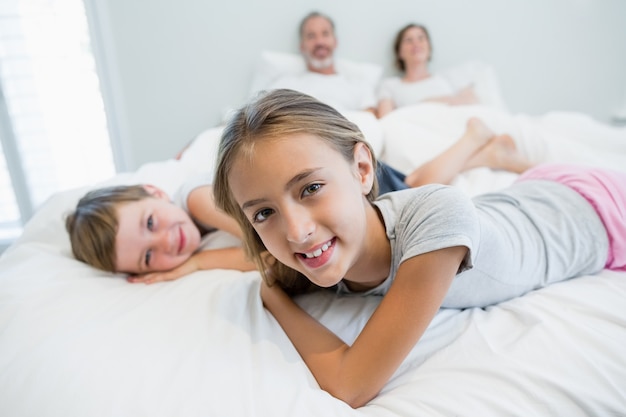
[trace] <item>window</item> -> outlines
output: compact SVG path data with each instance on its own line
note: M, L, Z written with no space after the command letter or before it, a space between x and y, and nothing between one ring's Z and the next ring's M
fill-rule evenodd
M5 245L21 233L22 227L40 205L55 192L99 182L114 175L115 168L96 68L91 48L86 16L82 0L0 0L0 243Z

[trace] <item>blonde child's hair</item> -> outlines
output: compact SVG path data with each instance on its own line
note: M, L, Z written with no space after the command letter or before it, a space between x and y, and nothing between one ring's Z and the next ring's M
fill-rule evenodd
M89 192L80 199L75 210L66 217L65 226L69 234L73 253L75 258L97 268L110 272L116 272L116 266L115 241L118 228L118 214L117 209L121 204L138 201L148 198L152 198L151 194L141 185L131 185L129 186L112 186L94 190Z
M237 111L229 121L223 132L219 147L214 187L216 205L237 220L243 232L245 250L248 256L255 262L265 281L270 285L277 283L288 292L292 294L304 292L316 287L305 276L283 264L270 255L260 238L233 197L228 182L228 177L236 159L241 156L254 157L254 144L265 139L278 138L296 134L311 134L325 142L340 153L349 162L354 162L354 149L360 142L367 146L371 154L374 171L376 171L376 161L373 150L367 142L359 128L333 108L305 94L291 90L279 89L263 93ZM369 201L373 201L377 194L378 186L375 178L373 186L367 197Z

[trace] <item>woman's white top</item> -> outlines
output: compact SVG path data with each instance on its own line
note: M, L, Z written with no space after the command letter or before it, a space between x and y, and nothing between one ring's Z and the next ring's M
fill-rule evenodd
M456 92L453 86L443 77L439 75L431 75L430 77L416 82L404 82L401 78L396 76L384 79L381 83L378 93L378 100L391 99L396 107L402 107L415 104L431 98L454 95Z

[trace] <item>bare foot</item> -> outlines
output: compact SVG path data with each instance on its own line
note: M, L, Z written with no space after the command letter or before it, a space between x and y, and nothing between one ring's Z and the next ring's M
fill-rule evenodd
M518 150L512 137L506 134L502 134L494 137L467 162L466 169L481 167L486 167L494 169L509 171L515 173L521 173L533 166Z
M476 151L488 144L490 140L494 138L494 132L480 119L476 117L472 117L467 121L466 130L462 138L471 141L473 147L475 147Z

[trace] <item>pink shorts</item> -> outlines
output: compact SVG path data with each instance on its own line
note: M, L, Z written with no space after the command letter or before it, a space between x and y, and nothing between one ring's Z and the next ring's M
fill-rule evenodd
M532 179L549 180L561 183L570 187L579 193L594 207L606 229L609 241L609 253L605 267L614 270L626 270L626 173L591 167L560 164L545 164L530 169L522 174L518 180L527 180Z

